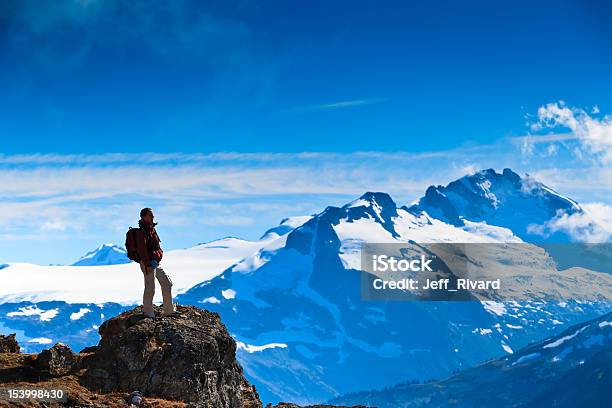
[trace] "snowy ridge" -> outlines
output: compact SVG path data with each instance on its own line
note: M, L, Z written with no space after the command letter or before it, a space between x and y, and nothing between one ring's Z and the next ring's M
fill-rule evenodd
M423 197L411 209L425 211L434 217L458 226L464 225L466 221L481 222L509 229L523 240L533 242L567 242L575 239L565 231L548 231L545 235L543 231L546 224L556 217L564 215L570 216L577 214L584 215L582 208L573 200L560 194L529 176L521 177L509 169L504 169L501 174L492 169L487 169L461 178L444 186L430 186ZM592 228L596 228L595 222Z
M592 316L610 307L583 303L508 302L401 302L380 304L361 301L359 291L360 246L364 242L523 243L518 248L511 246L484 259L483 268L499 267L499 256L506 264L507 273L523 274L539 264L546 285L573 287L557 275L553 263L542 248L526 244L508 228L472 221L456 225L437 219L420 209L400 207L385 193L369 192L341 207L328 207L282 238L274 241L211 280L196 286L178 297L180 302L189 303L210 302L207 307L220 313L238 341L248 344L286 344L285 348L266 349L256 353L239 352L239 359L265 399L291 400L305 404L323 400L337 393L363 388L355 378L347 378L333 373L372 370L385 373L386 378L368 379L369 386L378 380L385 387L391 378L416 378L448 374L443 367L471 365L485 358L508 354L531 341L588 315ZM572 282L590 282L592 278L577 270L575 275L566 277ZM529 290L529 282L508 289L515 291ZM222 293L233 289L233 297L227 300ZM326 368L320 371L307 368L313 366Z
M115 251L116 245L103 245L82 259L84 263L67 266L46 266L24 263L11 263L0 272L5 283L0 287L0 304L5 303L57 301L64 301L70 303L101 303L112 302L124 305L138 304L141 300L141 293L134 289L142 286L142 274L138 265L134 262L104 265L95 265L96 255L101 251ZM199 245L188 249L165 251L162 265L170 275L174 285L173 292L179 294L203 281L207 281L218 275L230 266L268 246L278 239L283 237L276 234L266 234L261 240L249 241L236 238L226 238ZM155 301L161 301L161 294L156 292Z

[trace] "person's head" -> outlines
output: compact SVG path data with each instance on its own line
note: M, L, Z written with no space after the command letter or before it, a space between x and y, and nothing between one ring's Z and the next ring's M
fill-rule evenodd
M148 224L153 224L154 216L153 212L151 208L143 208L140 212L140 216L142 220Z

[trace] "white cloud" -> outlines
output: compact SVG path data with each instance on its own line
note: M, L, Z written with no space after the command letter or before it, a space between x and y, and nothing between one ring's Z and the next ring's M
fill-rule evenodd
M50 220L43 223L40 228L41 231L65 231L67 228L67 224L65 221L61 220Z
M612 238L612 207L603 203L590 203L581 205L584 211L572 214L568 214L564 212L560 213L549 221L542 225L530 225L527 231L545 236L549 236L557 232L563 232L568 234L574 240L578 242L595 243L609 242Z
M598 201L602 201L610 204L610 197L612 197L612 167L608 166L598 166L594 167L586 166L574 166L569 162L562 167L563 163L557 163L553 157L542 163L542 167L529 172L535 179L543 182L548 186L560 192L562 192L581 203Z
M163 229L167 249L186 246L228 234L254 239L285 216L309 215L320 211L328 205L342 205L367 191L386 191L399 205L408 204L420 197L429 185L443 184L480 169L509 167L521 174L528 173L563 194L582 202L601 202L609 204L612 191L612 165L590 160L594 153L583 146L578 132L570 128L571 132L503 139L488 145L471 145L448 150L415 153L406 151L386 152L371 151L336 153L332 152L258 153L228 152L202 153L117 153L86 155L36 154L0 155L0 261L32 260L24 242L44 240L55 243L64 242L61 252L67 259L78 258L86 247L66 255L67 240L76 243L85 240L121 241L126 228L135 223L135 214L144 206L155 207ZM582 114L559 104L542 108L539 116L541 124L564 123L578 130L607 126L609 119L589 119L600 124L591 124ZM520 155L526 149L532 149L532 155ZM14 250L24 247L18 256ZM100 241L86 245L98 246ZM50 259L53 263L65 261Z
M596 157L598 161L604 164L608 164L612 163L612 115L606 115L599 119L591 116L584 109L569 107L562 101L554 103L550 103L538 109L538 120L531 128L536 131L548 128L564 127L570 129L572 134L579 142L582 149ZM592 110L592 114L598 114L600 108L596 107Z

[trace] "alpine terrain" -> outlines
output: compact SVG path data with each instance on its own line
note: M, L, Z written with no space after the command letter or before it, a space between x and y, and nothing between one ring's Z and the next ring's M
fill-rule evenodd
M314 215L286 219L255 241L227 238L182 250L167 251L164 258L165 269L172 274L179 305L194 305L219 313L237 345L236 355L249 382L255 385L263 402L291 401L302 404L323 402L350 393L392 386L401 382L438 380L491 359L513 359L513 353L532 343L559 334L570 327L610 312L611 274L594 267L589 269L571 259L558 262L554 251L546 251L546 245L577 240L569 231L552 229L556 218L578 214L587 217L580 205L527 176L522 177L506 168L501 174L489 169L464 177L445 186L429 187L424 196L413 205L400 205L384 192L368 192L341 207L331 206ZM99 266L43 266L9 263L0 273L7 285L0 288L0 333L17 333L20 344L32 353L60 340L76 349L98 342L98 329L106 317L113 316L139 302L142 277L135 263ZM360 249L363 242L420 244L429 243L509 243L502 254L493 254L486 260L517 280L510 290L516 298L487 298L466 302L420 301L402 302L362 301L360 290ZM539 271L537 279L558 296L547 297L532 291L521 273L526 262ZM594 220L584 228L601 228Z

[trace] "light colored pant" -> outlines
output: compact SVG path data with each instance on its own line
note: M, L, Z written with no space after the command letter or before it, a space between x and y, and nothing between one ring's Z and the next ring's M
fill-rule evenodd
M153 314L153 300L155 292L155 277L158 280L162 291L164 313L167 314L173 313L175 310L172 300L172 282L170 278L159 265L154 267L152 272L144 273L143 310L145 314Z

